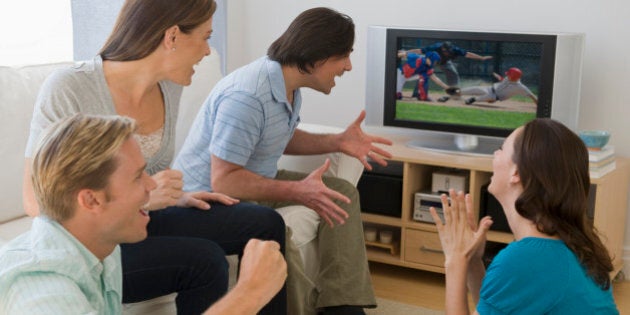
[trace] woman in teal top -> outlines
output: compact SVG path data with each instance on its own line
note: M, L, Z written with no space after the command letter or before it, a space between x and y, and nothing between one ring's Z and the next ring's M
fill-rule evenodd
M559 122L549 119L536 119L514 131L494 154L492 178L488 190L495 196L502 206L515 239L496 256L486 271L482 259L487 231L492 223L489 217L482 218L478 227L473 215L473 204L470 196L451 191L451 205L443 195L444 223L432 209L446 258L446 314L468 314L467 293L470 292L476 305L476 314L619 314L613 298L609 274L613 269L611 259L586 213L590 184L587 149L578 136Z

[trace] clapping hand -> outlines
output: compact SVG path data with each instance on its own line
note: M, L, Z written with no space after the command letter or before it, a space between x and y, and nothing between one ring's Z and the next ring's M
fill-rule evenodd
M429 209L436 224L441 243L446 259L445 266L454 258L469 261L474 258L479 258L483 253L486 238L486 234L492 222L490 217L484 217L480 222L478 228L475 221L471 196L460 191L457 194L453 189L449 190L450 200L446 194L442 194L441 198L444 215L444 223L433 206Z

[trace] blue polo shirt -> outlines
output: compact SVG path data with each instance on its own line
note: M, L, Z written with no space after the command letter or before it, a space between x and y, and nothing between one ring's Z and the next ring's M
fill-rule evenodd
M299 113L301 105L301 95L299 90L295 90L293 106L287 101L285 83L280 64L264 56L247 65L236 70L218 82L202 106L174 163L173 168L182 171L184 178L184 191L211 190L211 154L225 161L239 165L252 172L268 178L275 178L277 171L277 163L294 133L295 129L299 122Z

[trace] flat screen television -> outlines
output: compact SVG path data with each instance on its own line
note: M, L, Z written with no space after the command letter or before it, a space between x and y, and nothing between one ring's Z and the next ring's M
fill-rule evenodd
M550 117L560 121L573 130L577 129L584 35L563 33L547 34L443 30L378 26L368 26L366 100L367 126L407 128L418 131L408 146L433 150L485 155L493 153L513 130L536 117Z

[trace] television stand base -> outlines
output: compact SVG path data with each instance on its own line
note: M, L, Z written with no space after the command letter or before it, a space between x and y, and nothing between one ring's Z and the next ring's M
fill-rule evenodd
M447 135L449 136L437 137L424 137L421 139L416 139L410 140L407 144L408 147L419 149L456 154L473 155L479 155L484 156L493 155L494 152L502 146L503 139L499 138L482 137L467 135Z

